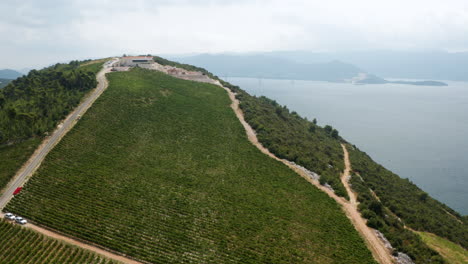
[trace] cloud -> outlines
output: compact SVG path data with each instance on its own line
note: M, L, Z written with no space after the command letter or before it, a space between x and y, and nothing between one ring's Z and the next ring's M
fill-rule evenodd
M351 1L329 0L325 1L273 0L241 1L225 0L221 1L207 0L134 0L130 1L116 0L72 0L68 1L50 0L3 0L0 4L0 10L7 10L0 19L1 48L5 57L0 67L20 67L46 65L55 61L89 57L100 57L125 53L160 53L227 52L286 50L302 50L329 51L375 49L427 49L468 50L468 2L461 0L448 0L444 1L426 0L404 1L400 0L384 1L359 0ZM16 58L28 57L27 62Z

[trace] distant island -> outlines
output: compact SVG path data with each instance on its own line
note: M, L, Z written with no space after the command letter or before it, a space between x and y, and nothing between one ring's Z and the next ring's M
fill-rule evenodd
M371 74L364 73L360 73L355 77L349 80L347 80L354 84L389 84L387 83L396 84L405 84L409 85L426 86L448 86L448 84L443 82L437 81L428 80L424 81L407 81L405 80L389 81L375 75Z
M416 85L425 86L448 86L448 84L443 82L427 80L428 81L389 81L389 83L402 84Z

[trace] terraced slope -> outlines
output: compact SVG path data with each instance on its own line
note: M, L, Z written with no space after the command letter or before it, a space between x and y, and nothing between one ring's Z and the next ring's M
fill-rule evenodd
M375 263L361 238L335 202L282 164L264 155L248 142L243 128L229 106L230 101L225 91L213 85L180 80L160 73L137 69L130 72L109 74L110 86L75 127L48 156L42 166L21 192L6 208L33 221L148 262L162 263Z
M24 263L33 264L45 263L49 264L54 263L60 264L67 263L106 264L117 263L106 259L100 256L90 252L46 237L31 230L0 220L0 264L9 263L20 264Z

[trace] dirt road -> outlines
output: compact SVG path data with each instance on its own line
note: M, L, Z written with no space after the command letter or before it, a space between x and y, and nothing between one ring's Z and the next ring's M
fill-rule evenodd
M253 144L263 153L285 164L309 182L327 194L342 206L343 209L347 216L366 243L374 258L381 264L390 264L394 263L394 259L383 243L378 237L374 230L370 228L366 225L366 220L362 218L357 209L356 195L352 191L348 183L351 167L348 153L345 146L343 145L345 168L341 178L350 197L350 202L338 196L331 190L321 185L318 181L313 179L302 169L298 166L286 160L281 159L277 157L267 149L259 142L255 132L245 120L242 111L239 107L239 101L235 98L235 94L229 89L223 86L218 82L214 82L223 88L227 91L232 102L231 107L245 129L249 141Z
M336 195L332 190L321 185L317 179L313 179L303 168L287 160L281 159L277 157L266 148L259 142L255 132L249 124L245 120L242 111L239 106L239 101L235 98L235 94L229 89L223 86L219 81L212 80L209 82L221 87L226 90L232 102L231 107L244 128L250 142L254 145L263 153L285 164L309 182L328 195L341 205L343 210L365 242L375 259L381 264L390 264L394 263L394 259L389 251L385 246L382 240L377 235L375 231L366 225L366 221L360 214L357 208L357 203L356 196L350 187L348 181L350 177L351 166L348 153L345 145L342 145L344 156L345 169L341 176L341 180L345 187L350 198L350 201ZM185 77L187 79L197 81L196 77L192 79ZM177 74L172 76L180 78Z
M30 223L23 226L30 229L31 229L48 237L59 240L72 245L88 250L112 260L118 261L123 263L134 264L141 264L143 263L128 258L120 255L115 254L107 250L105 250L87 243L82 242L78 240L65 236L53 231L41 227ZM4 214L0 212L0 217L3 218ZM10 223L13 224L15 223Z
M350 173L351 169L351 164L349 159L349 155L347 151L345 144L341 144L343 150L344 156L344 160L345 168L341 176L341 181L347 192L349 197L350 197L350 203L353 205L357 206L357 202L356 195L351 188L349 184L350 177L351 177Z
M36 170L49 152L74 125L79 119L89 108L108 86L108 82L105 76L110 70L110 66L108 63L97 75L98 85L72 113L60 124L50 137L47 138L38 148L31 157L19 171L11 181L0 198L0 209L2 210L13 196L12 194L15 189L23 185ZM84 249L89 250L106 257L123 263L139 264L142 263L128 258L80 241L60 234L33 224L29 223L24 227L32 229L48 237L54 238L79 247ZM4 217L4 213L0 213L0 217Z
M49 152L74 125L78 119L82 116L93 103L102 93L107 87L107 81L105 74L110 71L110 67L105 67L97 75L98 85L76 109L63 121L49 137L45 139L43 143L39 146L30 158L17 173L4 190L3 194L0 197L0 211L3 209L13 196L13 193L17 187L21 187L36 170Z
M346 213L353 223L357 230L365 240L375 259L380 263L394 263L394 259L389 251L385 246L383 242L377 235L375 231L366 225L366 221L360 214L357 208L356 194L352 190L349 184L350 174L351 168L351 164L349 160L349 155L345 145L341 144L344 154L344 161L345 167L344 171L341 176L341 180L346 189L348 194L350 198L350 201L342 204L344 209Z

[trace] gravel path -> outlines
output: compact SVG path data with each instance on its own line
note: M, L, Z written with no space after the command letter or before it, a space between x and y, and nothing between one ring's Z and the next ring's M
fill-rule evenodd
M351 165L349 160L349 156L345 146L343 145L345 168L341 178L350 198L350 202L338 196L331 190L320 184L318 180L313 177L300 166L286 160L277 157L267 149L259 142L255 132L249 124L245 120L242 111L239 106L239 101L235 98L235 94L229 89L223 86L218 82L214 82L223 88L227 91L232 102L231 106L246 132L249 141L253 144L263 153L285 164L309 182L327 194L342 206L345 213L361 236L365 241L367 246L376 260L381 264L390 264L394 263L394 259L389 251L383 242L374 231L366 225L366 221L360 214L357 209L357 205L356 196L349 186L348 181L351 169Z

